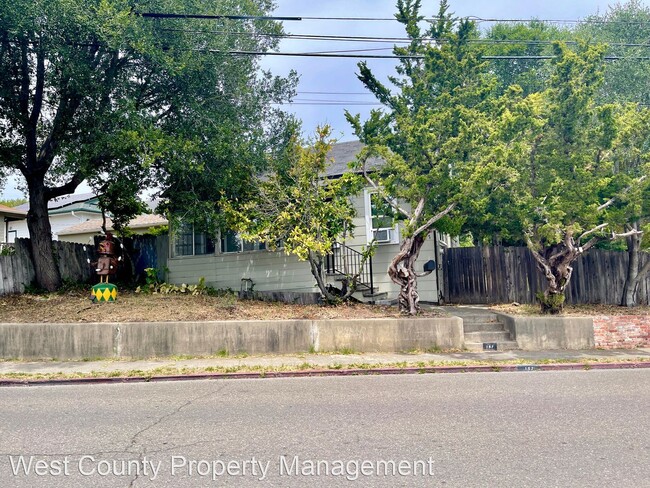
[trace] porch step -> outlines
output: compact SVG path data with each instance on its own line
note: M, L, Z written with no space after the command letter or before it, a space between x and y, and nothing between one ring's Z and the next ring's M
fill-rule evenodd
M514 350L518 349L518 345L516 341L506 340L508 341L489 341L487 343L496 344L496 351L495 349L485 351L483 342L465 342L465 349L472 352L497 352L501 351Z
M371 291L371 290L364 291L362 292L362 296L366 298L371 298L375 300L379 300L386 299L389 293L385 292L379 292L375 287L375 289Z

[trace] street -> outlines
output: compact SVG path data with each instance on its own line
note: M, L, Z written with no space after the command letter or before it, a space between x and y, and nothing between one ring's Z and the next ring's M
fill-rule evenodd
M433 487L650 487L650 370L615 370L609 371L445 374L319 378L190 381L136 384L18 387L0 388L0 487L121 487L296 486Z

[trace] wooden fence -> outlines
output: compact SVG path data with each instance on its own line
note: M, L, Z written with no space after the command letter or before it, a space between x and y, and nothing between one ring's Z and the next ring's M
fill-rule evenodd
M23 293L26 287L32 284L35 280L35 273L31 255L30 239L17 239L14 245L15 252L11 255L0 256L0 295ZM168 236L135 236L128 240L127 250L129 259L125 260L130 268L121 278L130 279L144 279L144 268L149 267L157 268L162 271L166 268L168 253ZM69 242L53 241L53 245L57 263L62 279L74 282L87 283L98 280L87 259L96 260L95 247Z
M15 252L11 255L0 256L0 295L24 292L26 287L32 284L35 279L35 273L31 255L31 245L29 239L17 239L14 245ZM93 249L84 250L84 245L58 241L52 241L57 264L62 279L77 282L89 282L93 275L92 268L87 264L87 259L93 257Z
M474 247L446 249L443 259L443 265L445 285L445 301L449 303L473 304L486 303L536 303L536 293L545 289L546 281L542 273L537 269L535 259L526 247ZM628 253L594 249L574 262L572 276L566 296L568 303L597 303L618 305L622 297L628 263ZM637 290L639 303L648 304L650 299L650 277L646 277ZM642 257L642 264L650 257L645 253Z

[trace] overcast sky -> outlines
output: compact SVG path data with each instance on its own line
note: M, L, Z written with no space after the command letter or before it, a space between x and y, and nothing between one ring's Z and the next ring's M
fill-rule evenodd
M285 107L303 121L303 132L308 135L313 133L317 125L326 123L332 126L334 136L344 141L355 138L343 114L346 108L353 113L360 113L363 121L376 99L365 92L363 87L356 77L358 59L286 57L267 57L263 64L278 74L287 74L291 68L300 73L300 83L295 103ZM457 17L476 17L482 19L504 19L577 20L593 14L606 12L608 5L617 3L605 0L449 0L450 9ZM326 0L322 1L288 0L277 0L276 15L314 17L355 17L392 18L396 10L396 0ZM307 34L386 37L405 37L402 25L394 21L344 21L304 20L284 22L286 32L292 34ZM314 52L352 50L368 48L385 50L367 52L371 54L391 54L391 43L311 41L284 39L280 47L281 52ZM383 78L393 72L394 60L368 59L367 63L372 70ZM437 0L422 0L422 14L428 17L437 15L439 4ZM481 20L481 28L488 28L493 23Z
M300 82L294 104L284 106L303 120L303 130L306 135L313 134L317 125L328 124L333 127L333 135L341 141L354 139L349 126L344 117L344 109L361 114L363 121L376 101L366 93L356 77L358 59L289 57L269 56L263 60L263 66L280 75L285 75L292 69L300 74ZM460 17L472 16L482 19L504 19L577 20L598 12L604 13L609 5L617 2L602 0L450 0L451 11ZM302 17L352 17L393 18L396 0L275 0L278 6L274 15ZM403 28L395 21L367 21L311 20L305 19L301 21L287 21L284 28L288 34L390 37L404 37ZM284 39L278 49L282 52L324 52L372 49L371 54L391 54L391 43L312 41ZM369 59L368 64L372 70L382 78L393 72L394 60ZM16 188L16 184L14 180L7 182L0 198L15 198L23 196ZM423 0L422 15L433 16L438 12L438 0ZM88 192L88 187L83 185L77 192ZM480 26L489 27L491 23L483 20Z

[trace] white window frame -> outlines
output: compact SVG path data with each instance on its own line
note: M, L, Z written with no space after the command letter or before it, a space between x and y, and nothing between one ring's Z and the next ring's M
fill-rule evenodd
M400 240L399 229L399 223L394 223L392 227L380 228L374 229L372 223L372 195L378 193L377 191L365 189L364 192L364 201L365 215L366 231L367 243L369 243L373 240L376 231L386 230L390 232L390 240L376 241L378 245L384 245L399 244Z

